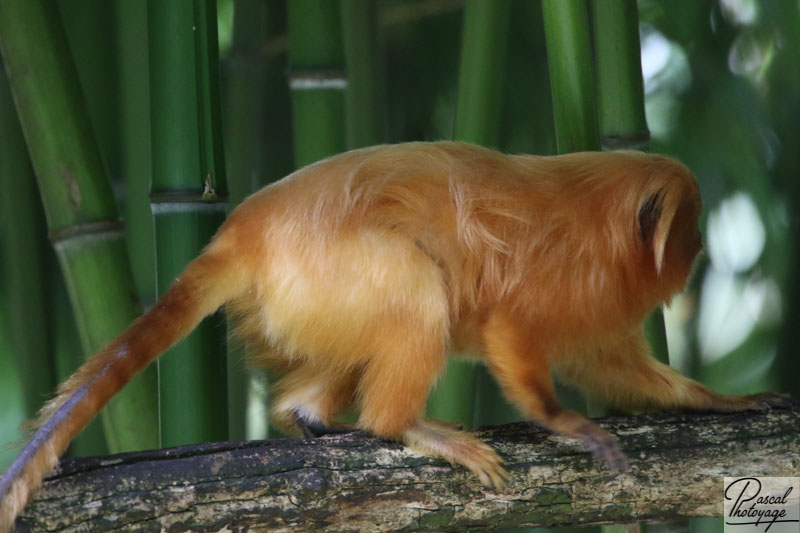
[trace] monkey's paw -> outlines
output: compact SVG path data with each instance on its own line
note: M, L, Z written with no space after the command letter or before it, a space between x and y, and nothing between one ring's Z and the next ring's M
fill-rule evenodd
M629 465L626 457L619 447L616 439L598 425L588 420L579 430L580 438L591 454L594 459L603 462L608 469L613 472L619 472L628 469Z
M502 491L509 477L508 473L502 465L503 461L491 447L468 433L454 428L450 425L431 420L423 420L405 431L403 441L412 449L425 455L442 457L452 464L460 464L476 474L484 486Z
M310 420L302 416L300 412L295 409L295 423L305 438L317 438L327 435L344 434L356 431L355 427L344 424L332 423L334 424L325 424L315 420Z
M793 409L800 405L797 400L785 394L770 392L764 392L748 395L724 395L718 394L714 395L713 403L709 406L698 409L700 411L723 413L729 413L745 411L765 411L774 408L782 408Z
M744 396L743 399L748 402L747 409L761 411L768 410L772 408L781 408L794 409L797 405L797 401L790 396L785 394L770 392L763 392Z

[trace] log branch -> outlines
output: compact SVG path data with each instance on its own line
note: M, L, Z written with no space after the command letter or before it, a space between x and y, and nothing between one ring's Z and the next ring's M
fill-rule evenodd
M533 526L558 526L722 515L722 477L727 476L800 476L800 413L797 409L731 414L666 414L606 418L601 424L617 437L630 461L630 469L620 474L610 473L590 458L577 441L555 435L527 422L480 430L476 433L495 448L505 460L512 479L505 493L486 490L466 469L415 454L400 444L389 443L358 433L307 440L290 439L237 443L217 443L104 457L64 460L57 474L49 478L17 522L17 531L316 531L376 531L419 530L456 531Z

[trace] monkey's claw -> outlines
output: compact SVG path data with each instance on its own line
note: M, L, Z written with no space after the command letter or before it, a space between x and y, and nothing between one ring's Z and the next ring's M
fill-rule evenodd
M764 392L746 396L745 398L750 401L751 404L750 409L759 411L768 410L772 408L783 408L792 409L797 405L796 400L792 399L789 395L771 392Z
M499 491L503 490L509 478L509 474L502 465L504 461L500 458L494 450L486 444L481 443L475 446L468 454L460 455L455 461L462 464L477 475L484 486L489 488L493 488Z
M504 488L510 476L503 466L503 461L493 448L466 432L454 429L453 425L431 420L421 420L407 430L402 439L409 447L422 454L432 456L442 457L452 464L459 464L467 468L476 475L484 486L500 491Z
M613 472L620 472L628 469L629 465L626 457L619 447L616 441L611 436L607 435L602 436L598 435L593 435L583 440L594 459L603 462L608 469Z
M619 472L628 469L628 462L626 457L621 450L615 438L605 430L594 422L586 419L577 431L575 436L580 438L594 459L603 462L608 469L613 472Z
M295 421L303 436L307 438L316 438L326 435L350 433L356 430L352 427L344 425L329 426L314 420L309 420L302 416L299 412L295 410Z

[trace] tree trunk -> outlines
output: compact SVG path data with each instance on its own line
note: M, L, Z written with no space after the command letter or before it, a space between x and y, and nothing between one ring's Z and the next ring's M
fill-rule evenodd
M592 460L576 440L558 436L527 422L480 430L478 435L498 450L512 476L507 490L501 493L483 488L468 470L413 453L400 444L384 442L359 433L308 440L281 439L240 443L217 443L62 462L59 473L48 480L17 523L17 531L261 531L373 531L420 530L457 531L528 526L554 526L670 519L678 517L722 515L722 476L797 476L800 471L800 413L795 409L757 413L715 414L664 414L606 418L601 424L617 436L630 461L630 470L614 475Z

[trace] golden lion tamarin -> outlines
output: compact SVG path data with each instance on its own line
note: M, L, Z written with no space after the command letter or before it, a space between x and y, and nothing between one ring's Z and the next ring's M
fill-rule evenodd
M701 208L698 186L689 170L674 159L634 152L581 153L552 157L509 155L462 143L440 142L380 146L353 151L313 164L252 195L233 212L201 255L191 263L156 305L79 369L41 413L35 435L0 481L0 530L5 531L69 443L110 398L138 372L223 304L237 318L239 334L256 350L255 364L276 365L287 372L278 387L273 416L285 426L299 426L307 435L327 432L335 415L352 404L360 408L358 426L379 437L399 440L420 452L466 466L487 486L502 487L507 476L495 451L469 434L423 417L426 399L444 367L447 348L474 353L485 361L510 401L531 419L556 432L581 439L596 458L617 469L625 460L614 439L596 423L559 405L552 389L551 370L616 407L637 409L678 408L737 410L787 404L780 394L723 397L649 357L640 324L646 315L684 287L702 246L697 224Z

